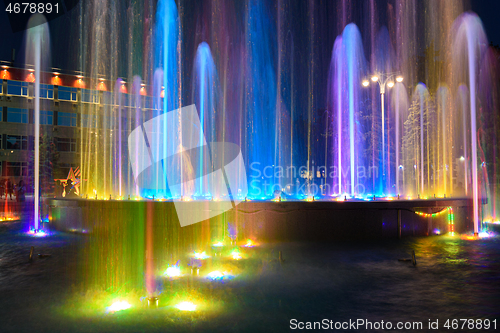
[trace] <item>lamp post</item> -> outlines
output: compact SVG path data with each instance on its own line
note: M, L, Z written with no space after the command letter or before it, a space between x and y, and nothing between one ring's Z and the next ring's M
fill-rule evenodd
M382 174L385 182L385 122L384 99L385 92L386 86L391 89L394 85L394 79L398 82L403 82L403 77L397 72L393 72L389 73L377 73L372 75L370 79L373 83L377 82L380 88L381 104L382 126ZM365 79L362 83L363 87L367 87L371 84L369 80ZM399 184L396 185L399 187Z

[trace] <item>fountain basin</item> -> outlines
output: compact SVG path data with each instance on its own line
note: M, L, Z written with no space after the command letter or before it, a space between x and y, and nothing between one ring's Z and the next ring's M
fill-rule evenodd
M229 225L238 239L252 238L270 242L275 241L363 239L391 237L398 237L398 210L401 214L401 236L414 235L429 235L435 227L444 232L448 231L448 213L432 217L418 215L414 212L434 213L450 207L454 208L454 232L464 232L472 229L471 214L472 200L467 198L449 199L415 200L342 201L316 201L312 202L298 201L275 202L269 201L250 201L242 202L234 208L204 221L184 227L180 226L174 202L145 200L141 201L113 200L57 199L47 199L50 224L55 230L85 233L93 233L96 229L100 230L107 225L118 225L123 228L128 224L136 224L151 218L155 228L168 230L168 234L175 234L178 239L192 238L198 233L202 233L208 247L212 239L218 238ZM200 202L183 202L184 209L200 209ZM213 202L207 201L202 209L211 210Z

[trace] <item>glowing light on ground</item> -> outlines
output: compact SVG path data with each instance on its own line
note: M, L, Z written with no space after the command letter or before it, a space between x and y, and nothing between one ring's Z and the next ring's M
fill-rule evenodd
M250 239L248 239L245 245L243 245L244 247L251 248L256 246L256 244Z
M495 234L491 232L485 231L478 233L479 238L490 238L495 236Z
M234 276L226 272L222 272L217 270L218 271L213 271L206 276L207 278L208 279L214 281L218 280L222 280L229 279L233 277Z
M191 302L187 301L179 303L175 306L178 310L185 311L195 311L197 307L197 305Z
M214 271L210 273L207 276L208 279L213 280L221 279L225 276L224 275L222 272L218 271Z
M236 250L234 250L231 254L232 259L237 260L241 259L242 257L240 253Z
M194 258L197 259L201 259L201 260L209 258L209 257L204 250L203 252L199 253L195 252L194 254Z
M213 246L216 247L223 247L224 246L222 242L218 241L219 242L214 243Z
M49 235L50 235L50 233L46 231L42 230L38 230L30 229L28 232L28 234L34 237L45 237Z
M165 275L172 278L181 276L181 272L179 267L175 266L170 266L172 267L168 267L164 275Z
M128 302L124 301L116 301L110 306L105 309L107 310L105 311L114 313L115 312L124 310L128 309L132 307Z
M0 222L7 221L13 221L19 219L18 217L0 217Z

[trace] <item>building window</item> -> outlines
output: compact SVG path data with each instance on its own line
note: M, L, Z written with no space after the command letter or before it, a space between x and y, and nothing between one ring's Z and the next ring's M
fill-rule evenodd
M41 84L40 85L40 98L53 99L54 93L54 89L53 85Z
M3 81L4 80L0 79L0 94L3 94Z
M102 104L107 105L112 105L113 103L113 96L111 92L106 92L106 91L102 93Z
M28 96L28 83L26 82L20 81L16 81L8 80L7 85L7 94L9 95L24 96Z
M41 110L40 113L40 124L43 125L53 125L53 111L49 111Z
M65 126L76 127L76 120L77 116L76 113L58 112L58 114L57 125L61 126Z
M65 176L68 175L71 168L72 168L74 172L78 167L78 164L62 163L60 163L59 162L58 167L60 174Z
M18 123L22 123L27 124L28 122L28 109L24 109L14 108L9 107L8 109L7 107L7 121L9 122Z
M81 127L88 128L96 128L97 126L97 116L93 115L85 114L81 114Z
M28 169L27 162L6 162L5 176L16 177L22 176L26 177L28 174Z
M145 102L145 108L148 109L153 109L154 107L154 98L150 96L144 96Z
M27 150L28 148L27 136L6 135L6 149L13 150Z
M66 138L56 138L56 140L57 150L63 152L76 152L77 150L77 144L76 139Z
M89 103L98 103L98 91L96 90L82 89L81 92L81 96L82 102Z
M58 98L59 100L76 101L76 97L77 89L75 88L59 86L58 91Z

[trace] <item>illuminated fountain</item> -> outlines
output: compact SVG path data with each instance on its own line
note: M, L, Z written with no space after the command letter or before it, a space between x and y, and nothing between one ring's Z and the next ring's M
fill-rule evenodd
M40 83L42 76L42 70L47 67L47 62L50 57L50 53L49 49L50 45L48 26L43 15L34 15L29 20L28 25L26 47L26 63L34 66L28 70L34 70L34 149L34 206L33 225L35 233L40 229L39 225L41 221L40 210L40 177L39 173L40 169L40 153L39 149L40 143Z
M145 288L148 297L156 297L161 284L156 277L180 278L182 274L176 262L197 250L199 260L229 259L240 264L247 253L236 250L221 255L223 244L234 244L242 239L291 235L299 238L308 232L294 227L310 219L320 219L328 232L316 232L322 236L336 235L330 229L333 214L353 234L370 218L383 227L365 230L386 236L401 233L401 215L417 208L444 208L438 212L418 212L418 234L426 234L422 222L452 212L447 198L456 197L453 170L464 157L464 196L473 193L475 228L478 232L480 188L489 186L486 166L482 164L483 178L477 168L476 125L477 84L484 84L482 74L476 75L483 56L484 33L475 16L468 14L458 18L452 31L456 33L452 50L454 71L434 82L418 82L413 65L406 60L414 51L404 43L383 49L392 42L387 28L369 31L373 40L370 61L365 58L364 42L358 27L344 18L328 59L329 69L316 66L314 13L306 15L310 23L307 42L300 41L286 25L287 16L273 12L259 1L249 0L241 27L233 29L235 10L231 4L224 4L220 20L212 18L211 34L202 29L193 42L183 23L183 7L172 0L159 1L156 13L148 13L143 51L136 51L141 36L134 31L135 15L130 15L125 78L119 78L116 60L121 51L112 39L116 31L106 36L107 18L98 13L100 6L119 6L113 3L96 4L97 19L89 33L97 36L85 49L90 59L83 61L87 87L81 87L82 99L95 97L102 102L85 102L81 108L81 140L82 196L90 200L57 200L52 216L61 220L62 213L78 209L87 224L81 229L93 233L86 250L89 271L82 272L83 280L93 287L118 289L124 285L131 289ZM235 186L220 186L231 182L227 174L217 177L213 174L226 165L227 155L214 142L231 143L240 148L248 174L240 173ZM193 216L202 211L218 212L196 224L182 226L177 203L186 203L186 214ZM387 80L381 101L376 80L364 87L363 81L378 73L401 73L404 80ZM327 187L319 195L312 190L319 177ZM223 280L227 272L218 268L208 279ZM325 158L326 176L317 177L317 167ZM319 103L317 86L326 86L326 97ZM317 71L328 72L325 82L315 82ZM440 232L454 232L455 224L441 226ZM118 8L112 8L110 17L116 24ZM304 54L296 53L295 45L306 45ZM93 90L105 81L112 89ZM287 189L306 185L303 194ZM298 89L295 85L306 76L308 83ZM378 212L386 210L399 212L388 217ZM412 40L411 31L404 30L406 40ZM248 240L243 247L252 248L256 243ZM326 109L317 114L315 108L324 104ZM283 174L288 168L296 170L294 175ZM468 205L468 199L457 199L461 205ZM204 251L210 247L213 251L211 259ZM271 23L275 14L279 18L277 26ZM185 122L185 111L194 117ZM113 264L107 258L123 258ZM116 309L126 308L126 304L117 303ZM302 73L298 79L293 72Z

